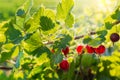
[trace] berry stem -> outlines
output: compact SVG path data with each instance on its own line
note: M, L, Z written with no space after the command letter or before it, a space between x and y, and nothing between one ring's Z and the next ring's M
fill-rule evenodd
M113 48L114 46L114 41L113 43Z
M85 76L83 71L81 62L82 58L82 53L80 56L80 66L79 64L80 71L82 78L83 79L84 79L84 75ZM79 73L79 71L78 71L75 77L75 80L77 80Z

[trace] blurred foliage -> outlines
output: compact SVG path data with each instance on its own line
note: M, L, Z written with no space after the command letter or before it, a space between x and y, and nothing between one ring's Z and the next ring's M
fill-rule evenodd
M5 6L0 7L1 8L0 17L1 15L0 21L1 19L0 28L0 65L14 68L10 71L0 71L0 79L5 80L75 80L73 79L79 80L82 78L91 77L88 73L89 69L91 69L91 74L94 75L93 79L102 80L120 80L120 73L117 71L120 70L120 57L119 52L120 46L120 41L119 41L113 45L109 38L112 32L116 32L120 35L120 24L112 24L116 21L119 21L119 13L120 11L119 0L113 1L113 0L75 0L75 2L72 0L63 0L59 1L55 0L47 1L49 0L26 0L25 3L21 1L10 0L1 0L0 4ZM96 47L101 44L105 45L106 49L106 53L100 56L95 54L88 54L85 49L82 56L77 54L75 50L78 44L83 44L84 46L87 44ZM67 46L70 46L70 51L68 55L67 59L70 64L70 68L67 72L60 70L59 64L65 57L61 51L61 50ZM84 39L74 40L74 37L82 34L85 34ZM96 34L91 36L92 35L87 34L92 31L96 31ZM54 49L55 51L53 54L50 49ZM82 74L81 68L84 70ZM10 7L6 6L10 4ZM79 71L76 74L75 71ZM92 3L90 5L89 1ZM17 6L22 5L19 7Z
M10 19L9 18L14 16L16 11L19 6L23 4L26 0L16 0L18 1L14 0L0 0L0 22L4 20ZM33 6L35 7L32 8L33 12L37 10L40 6L41 5L45 5L47 7L51 8L55 8L57 4L59 1L59 0L58 1L54 0L49 0L51 1L45 0L34 0L34 4L37 4Z

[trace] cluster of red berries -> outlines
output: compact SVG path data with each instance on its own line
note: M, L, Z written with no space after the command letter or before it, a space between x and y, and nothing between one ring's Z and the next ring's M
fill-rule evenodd
M103 54L104 52L105 54L105 46L103 45L98 46L97 48L93 48L92 46L86 45L86 48L85 46L87 53L91 54L95 53L99 55ZM69 64L67 60L63 60L60 64L60 68L63 70L68 70L69 68ZM79 55L83 53L84 47L83 45L78 45L80 46L77 46L76 50ZM68 46L64 49L62 49L62 53L66 56L64 57L67 57L67 55L69 52L69 47Z
M77 46L76 50L78 54L79 55L83 54L86 49L86 51L87 53L92 54L94 53L100 55L104 53L105 53L105 51L106 49L104 45L100 45L97 47L96 48L89 45L86 45L85 47L82 45L78 45L80 46ZM59 65L61 69L65 71L69 69L69 62L66 60L62 60L62 61ZM119 41L120 37L119 34L116 33L112 33L110 37L110 39L113 43ZM65 57L67 57L67 55L69 52L69 48L67 45L67 47L61 50ZM56 51L52 50L52 54L53 53Z
M93 48L92 46L86 45L86 48L85 46L87 53L91 54L94 53L95 53L100 55L104 53L105 51L105 46L103 45L98 46L97 48ZM82 45L78 45L80 46L77 46L76 50L78 54L82 54L84 49L84 46ZM62 49L62 51L65 56L66 57L69 52L69 47L64 48L66 49Z
M86 45L85 50L86 48L87 53L91 54L95 53L100 55L104 53L105 53L105 46L103 45L101 45L96 48L92 47L93 46ZM83 52L84 46L80 45L76 48L76 50L78 54L82 54Z

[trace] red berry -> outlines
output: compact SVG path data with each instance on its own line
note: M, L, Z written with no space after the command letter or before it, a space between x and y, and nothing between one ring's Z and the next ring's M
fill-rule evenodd
M95 48L94 49L97 55L98 54L103 54L105 51L105 46L101 45L99 47Z
M65 71L69 69L69 64L67 60L63 60L60 64L60 68Z
M55 50L53 49L50 51L53 53L55 53Z
M69 47L64 48L66 49L62 49L62 53L63 52L66 57L69 52Z
M118 41L120 37L119 34L115 33L112 33L110 37L110 40L113 42L117 42Z
M86 47L88 53L92 54L93 52L94 54L94 48L88 45Z
M84 46L81 45L77 46L76 51L79 53L77 54L82 54L83 47Z

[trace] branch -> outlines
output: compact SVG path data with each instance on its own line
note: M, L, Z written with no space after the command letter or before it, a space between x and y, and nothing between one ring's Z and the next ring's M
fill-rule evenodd
M74 37L74 40L76 40L84 37L86 35L82 35ZM116 25L120 23L120 20L116 21L113 23L112 22L112 26ZM49 41L43 44L46 44L44 45L52 44L55 42ZM90 32L89 35L95 35L97 33L95 32Z
M7 70L5 71L9 70L12 70L14 68L12 67L0 66L0 70ZM6 62L11 64L15 64L15 61L11 60L6 60Z
M74 40L76 40L84 37L86 35L82 35L74 37ZM48 45L49 44L53 44L55 42L49 41L48 42L44 42L43 44ZM97 33L95 32L90 32L89 35L95 35Z
M10 67L0 66L0 69L3 70L12 70L14 68Z
M81 36L77 36L73 39L76 40L84 37L86 35L79 35ZM97 33L95 32L90 32L89 35L95 35Z
M120 20L116 21L113 23L113 26L119 24L120 22Z

